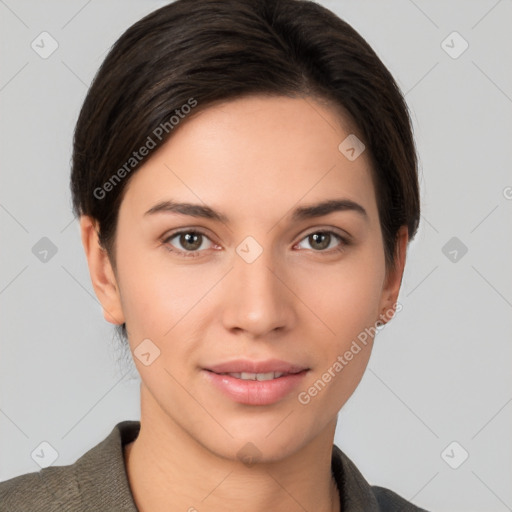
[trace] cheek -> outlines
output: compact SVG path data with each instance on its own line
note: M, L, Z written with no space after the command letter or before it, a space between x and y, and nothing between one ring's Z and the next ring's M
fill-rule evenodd
M134 342L138 339L150 338L162 342L170 337L182 327L187 324L188 316L200 303L201 299L212 289L222 274L218 268L214 269L206 265L177 264L172 262L164 247L153 250L150 255L128 248L118 260L119 275L122 286L121 293L123 310L130 335Z
M367 327L374 324L378 318L384 275L384 260L375 256L370 250L358 252L334 265L318 266L313 272L302 269L295 279L297 284L297 295L302 298L311 310L311 315L315 315L320 322L326 335L331 337L338 349L342 349L344 343L348 343L354 337Z
M338 272L323 271L316 274L315 286L316 293L309 296L310 303L315 305L314 312L323 322L316 322L316 347L311 347L315 354L315 362L314 373L299 391L297 400L305 414L313 415L320 424L327 421L340 410L354 392L362 378L370 357L373 344L374 329L380 300L382 277L382 269L374 260L361 257L357 265L339 266ZM314 280L309 277L309 283Z
M306 383L304 399L316 403L313 407L318 415L325 419L341 408L355 390L363 375L371 354L375 325L378 315L385 269L383 254L371 246L366 249L361 250L333 266L320 268L312 275L305 272L299 279L303 284L299 296L307 298L306 302L311 308L318 319L315 319L316 357L315 373L310 382Z

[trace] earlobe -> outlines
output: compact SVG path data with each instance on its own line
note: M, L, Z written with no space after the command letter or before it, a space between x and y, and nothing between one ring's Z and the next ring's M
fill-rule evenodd
M106 250L100 245L98 236L97 221L83 214L80 218L80 229L82 242L86 256L92 284L96 295L103 309L104 318L110 323L115 324L121 324L125 322L124 316L121 305L121 300L116 278L109 258Z
M395 249L395 267L389 270L386 277L386 282L382 294L381 309L378 321L382 325L388 322L394 315L403 276L405 265L408 240L408 231L407 226L401 226L398 232Z

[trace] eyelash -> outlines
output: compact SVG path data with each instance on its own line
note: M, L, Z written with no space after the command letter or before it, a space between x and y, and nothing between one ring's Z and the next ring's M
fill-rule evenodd
M187 229L174 232L167 236L162 240L164 246L169 252L177 254L182 257L191 258L200 257L202 251L181 251L174 248L169 245L169 241L183 234L189 234L200 235L211 241L207 234L200 230L194 229ZM316 253L327 253L325 254L339 253L343 252L352 243L350 239L341 235L334 231L327 229L317 229L305 235L299 242L299 243L306 239L311 235L320 233L334 236L342 244L333 249L327 250L312 250Z

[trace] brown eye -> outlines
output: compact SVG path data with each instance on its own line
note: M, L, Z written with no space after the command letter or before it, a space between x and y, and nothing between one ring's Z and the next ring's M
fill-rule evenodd
M182 256L189 257L199 256L202 251L209 248L208 242L212 243L206 235L198 231L192 230L176 232L165 238L163 242L168 250Z
M179 235L179 241L183 248L193 251L199 249L202 244L202 235L197 233L192 232L190 233L183 233Z
M317 252L332 252L326 249L338 250L338 251L342 250L349 245L349 240L332 231L326 230L319 230L309 234L301 241L299 245L307 241L310 248ZM309 247L301 247L306 249Z
M308 239L312 247L319 250L323 250L327 248L330 244L331 236L329 233L319 232L308 236Z

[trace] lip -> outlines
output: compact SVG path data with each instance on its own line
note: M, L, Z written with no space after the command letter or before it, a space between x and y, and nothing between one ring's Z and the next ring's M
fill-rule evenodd
M289 363L285 361L277 359L271 359L259 361L256 361L244 359L239 359L237 360L229 361L222 363L209 366L204 368L205 369L218 374L221 373L240 373L244 372L249 373L260 373L279 372L287 374L294 374L309 369L305 366Z
M209 383L235 402L248 405L269 405L280 401L292 392L303 380L309 369L303 366L273 359L264 361L236 360L223 363L204 368L202 372ZM223 373L261 373L278 372L286 374L280 377L265 381L249 380L243 380Z

